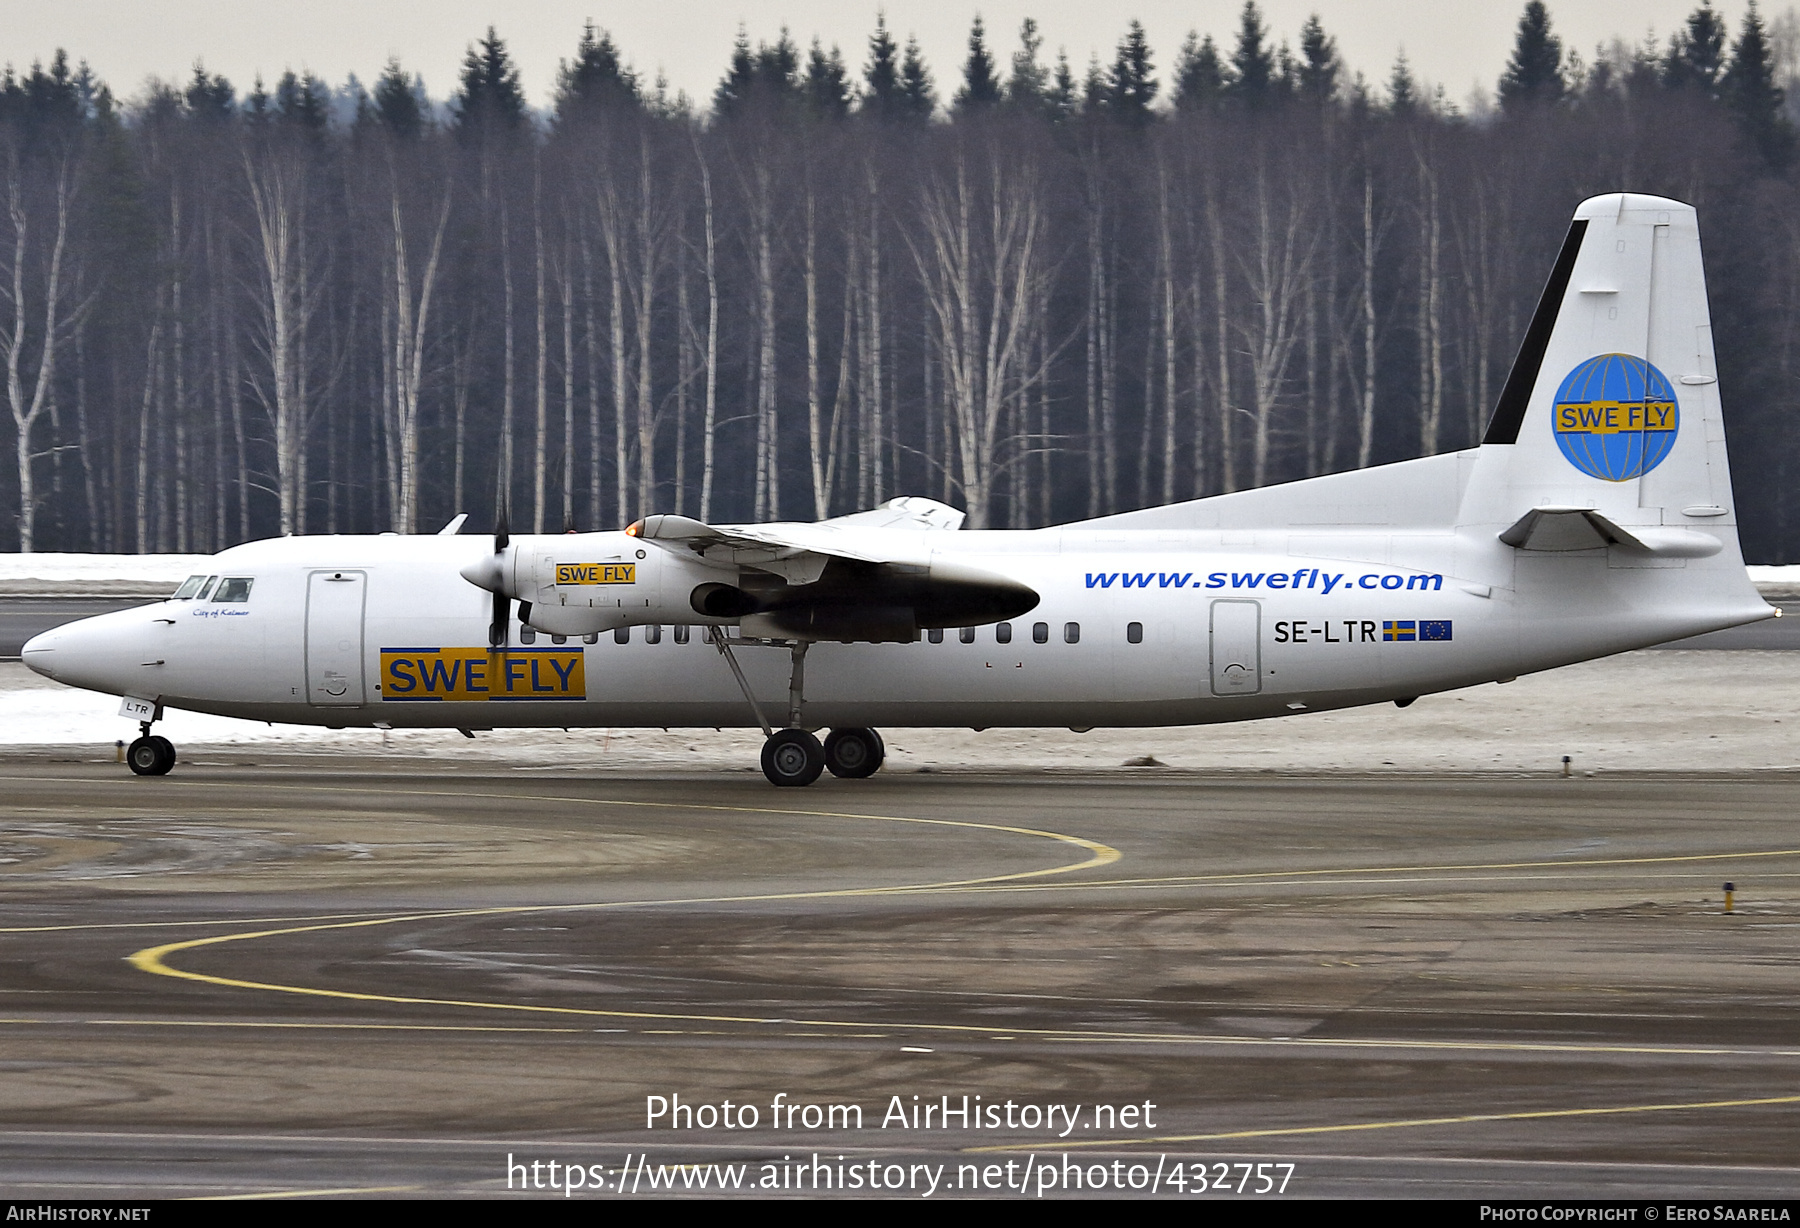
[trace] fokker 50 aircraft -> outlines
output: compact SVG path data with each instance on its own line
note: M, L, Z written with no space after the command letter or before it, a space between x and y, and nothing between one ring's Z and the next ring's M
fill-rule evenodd
M38 673L117 696L143 729L127 760L143 776L168 772L176 752L150 729L166 708L333 727L451 727L762 726L762 770L776 786L874 774L885 754L875 726L1156 726L1256 719L1392 701L1493 681L1777 615L1748 582L1738 545L1695 211L1673 200L1615 193L1581 204L1479 448L1033 531L960 531L959 511L916 497L815 524L718 525L654 514L621 531L549 536L439 536L296 536L228 548L166 602L71 623L29 641L22 657Z

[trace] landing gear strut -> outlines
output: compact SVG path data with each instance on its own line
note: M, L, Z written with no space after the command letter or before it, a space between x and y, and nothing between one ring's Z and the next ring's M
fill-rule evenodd
M710 627L712 642L726 660L766 737L760 761L765 777L777 787L803 787L814 783L827 768L838 778L853 779L868 777L880 768L886 753L881 738L873 729L833 729L822 746L816 736L802 726L804 695L804 662L811 641L790 641L791 666L787 726L776 730L756 700L721 628Z
M150 733L151 724L147 721L140 723L140 736L129 745L126 752L126 760L133 773L142 776L160 776L168 773L176 763L176 750L166 738Z

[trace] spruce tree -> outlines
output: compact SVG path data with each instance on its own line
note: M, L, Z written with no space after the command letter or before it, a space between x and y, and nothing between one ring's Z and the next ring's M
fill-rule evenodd
M1389 99L1388 108L1391 114L1400 118L1408 118L1418 113L1419 97L1417 83L1411 72L1405 53L1401 51L1397 56L1389 81Z
M1145 32L1140 22L1133 20L1118 47L1108 83L1107 106L1112 115L1122 122L1135 125L1146 125L1153 119L1151 106L1158 88Z
M1110 81L1097 56L1092 55L1082 85L1081 112L1089 116L1103 115L1107 109Z
M197 117L214 120L227 120L235 112L235 92L230 82L221 75L209 75L201 64L197 63L193 75L185 92L185 102L190 113Z
M728 72L715 91L714 110L716 115L727 116L738 113L751 103L779 107L799 100L805 90L798 49L784 26L775 44L762 43L752 52L746 31L740 26Z
M329 121L329 96L326 86L308 71L298 76L288 69L279 80L275 96L276 108L283 122L299 130L316 134L324 131Z
M526 107L518 72L504 43L490 25L485 37L467 51L460 74L459 87L450 104L458 134L464 139L483 139L494 134L516 130L524 124Z
M411 140L423 131L425 115L421 100L412 80L403 70L397 57L390 57L373 91L373 117L388 133L401 140Z
M984 26L979 14L973 21L968 42L968 54L963 67L962 84L953 98L952 108L955 112L966 113L986 109L998 103L1003 97L994 59L986 46Z
M1185 111L1209 110L1215 107L1224 94L1228 81L1225 67L1210 34L1200 41L1191 30L1179 51L1175 67L1174 102L1177 109Z
M1669 53L1663 61L1663 85L1672 90L1694 90L1709 97L1719 97L1719 82L1724 75L1724 19L1712 10L1712 2L1707 1L1689 14L1687 22L1669 41Z
M757 73L756 62L745 27L741 24L733 46L732 56L726 74L715 91L712 110L719 116L730 115L746 101L753 89Z
M1226 87L1226 95L1251 110L1265 109L1272 101L1272 85L1275 74L1275 57L1266 40L1267 30L1255 0L1246 0L1241 16L1237 44L1231 57L1233 75Z
M916 38L910 35L905 48L901 69L901 94L903 101L902 113L911 120L922 122L930 120L936 108L936 95L931 75L925 63Z
M1038 60L1043 41L1035 21L1028 17L1023 20L1020 32L1020 46L1012 56L1010 73L1006 88L1007 102L1027 110L1044 108L1050 88L1050 71Z
M573 60L560 61L555 104L558 121L565 121L575 112L609 105L636 104L641 97L640 84L635 73L624 64L621 53L607 31L597 31L591 21L585 24Z
M848 115L853 98L853 91L840 50L834 45L827 55L819 39L815 36L810 49L802 87L807 109L821 118L841 119Z
M791 38L787 28L783 27L776 42L759 44L755 61L755 78L757 87L773 98L782 98L799 91L801 82L801 68L798 48Z
M1335 40L1326 34L1318 15L1313 14L1301 30L1301 51L1302 61L1299 67L1299 92L1306 99L1316 105L1323 105L1335 100L1341 66Z
M1561 42L1551 31L1549 14L1542 0L1529 0L1518 24L1514 49L1499 83L1499 100L1503 110L1514 111L1554 103L1562 99L1566 91L1566 80L1563 73L1563 50Z
M1747 140L1754 146L1770 168L1779 170L1792 160L1795 141L1794 131L1783 113L1784 93L1775 83L1774 56L1754 0L1750 2L1729 65L1721 78L1721 97L1730 108Z
M1053 122L1066 122L1076 115L1078 108L1078 86L1065 50L1059 51L1057 65L1050 90L1046 98L1046 109Z
M1691 89L1713 98L1719 97L1721 79L1725 68L1726 24L1712 8L1709 0L1689 15L1683 29L1672 36L1664 64L1663 78L1665 87L1674 90Z
M883 14L878 13L876 29L869 39L869 59L863 73L865 87L860 112L873 118L889 121L899 119L903 112L903 94L900 73L900 49L888 31Z

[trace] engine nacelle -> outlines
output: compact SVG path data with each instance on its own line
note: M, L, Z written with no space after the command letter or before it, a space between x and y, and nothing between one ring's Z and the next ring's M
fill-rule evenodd
M689 596L703 584L737 581L737 569L712 566L696 556L645 543L622 532L528 539L518 543L514 577L520 599L532 603L526 623L543 632L567 635L591 634L627 626L732 621L726 618L706 618L697 612Z
M520 603L519 618L533 629L553 635L584 636L636 625L741 625L745 634L757 638L908 643L923 629L982 625L1018 616L1038 605L1038 593L1014 579L966 567L956 560L934 558L928 563L875 563L796 551L745 567L734 562L710 561L684 547L620 532L524 537L462 569L469 582Z

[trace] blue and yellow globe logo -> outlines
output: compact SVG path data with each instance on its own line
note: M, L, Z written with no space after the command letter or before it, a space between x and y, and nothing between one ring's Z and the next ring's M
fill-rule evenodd
M1592 357L1575 367L1558 387L1553 409L1553 430L1561 451L1576 468L1595 478L1618 482L1640 477L1660 464L1672 450L1678 434L1679 411L1674 389L1667 377L1645 359L1617 353Z

